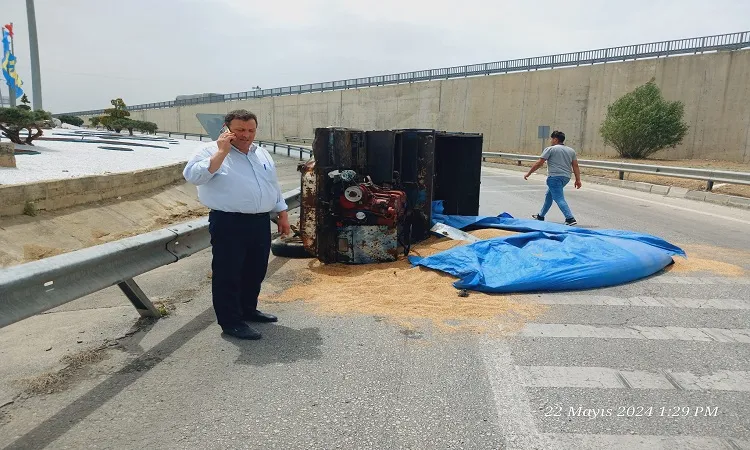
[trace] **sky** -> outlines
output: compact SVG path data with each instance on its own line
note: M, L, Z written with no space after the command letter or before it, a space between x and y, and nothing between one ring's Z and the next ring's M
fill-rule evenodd
M209 92L228 93L250 90L255 86L269 88L478 63L750 30L750 0L634 0L613 2L602 0L465 0L459 1L425 0L288 0L284 1L226 0L35 0L44 109L56 113L106 108L112 98L121 97L130 105L172 100L178 95ZM26 8L26 0L1 0L0 23L14 22L17 69L30 98L32 93ZM2 84L3 97L8 95L7 85Z

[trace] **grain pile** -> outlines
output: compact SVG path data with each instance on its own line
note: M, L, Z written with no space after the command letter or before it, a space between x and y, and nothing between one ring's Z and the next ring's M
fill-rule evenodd
M670 272L681 273L704 272L708 272L725 277L742 277L746 272L742 267L735 265L714 260L691 257L686 259L681 257L674 257L675 264L665 269Z
M468 297L459 297L457 289L452 286L455 277L435 271L412 266L403 256L398 262L361 265L323 264L316 260L307 261L308 270L294 271L298 274L289 288L264 300L268 302L288 302L302 300L315 306L320 313L338 314L357 313L385 317L402 324L410 320L427 319L441 329L485 331L490 319L502 318L505 330L520 328L527 321L539 315L543 310L543 306L534 304L522 296L514 295L486 294L471 292ZM466 245L465 241L431 238L413 247L412 255L427 256L460 245ZM485 229L470 233L483 239L514 234L506 231Z

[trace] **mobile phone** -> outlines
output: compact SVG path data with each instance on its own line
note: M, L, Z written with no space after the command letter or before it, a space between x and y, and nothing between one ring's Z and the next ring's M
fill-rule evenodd
M225 134L223 133L229 132L229 129L227 125L225 124L224 124L220 131L220 135Z

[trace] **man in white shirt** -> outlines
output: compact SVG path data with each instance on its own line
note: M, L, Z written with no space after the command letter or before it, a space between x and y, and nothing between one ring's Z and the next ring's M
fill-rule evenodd
M217 320L224 333L242 339L261 339L261 334L244 322L277 322L277 317L257 311L258 295L267 271L271 240L270 213L277 212L279 233L287 234L291 232L286 205L277 178L275 165L270 155L265 149L254 143L258 123L256 115L245 110L235 110L225 116L225 125L228 129L218 139L196 153L188 162L183 172L185 180L197 186L200 201L211 210L209 214L209 229L212 247L212 298Z
M545 200L540 213L531 217L544 222L546 214L552 206L553 201L558 205L565 218L565 225L576 225L577 223L564 196L564 188L569 182L573 173L576 177L575 186L578 190L581 186L580 171L575 150L563 144L565 140L565 134L559 131L554 131L551 135L552 146L545 148L540 158L530 169L524 177L526 179L534 172L543 166L546 161L548 168L548 176L546 182L548 189L546 193Z

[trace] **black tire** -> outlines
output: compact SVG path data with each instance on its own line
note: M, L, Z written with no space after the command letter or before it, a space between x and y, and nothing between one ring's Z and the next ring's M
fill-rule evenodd
M311 258L312 256L304 247L301 238L297 236L286 238L287 239L277 238L271 241L271 251L274 256L290 258Z

